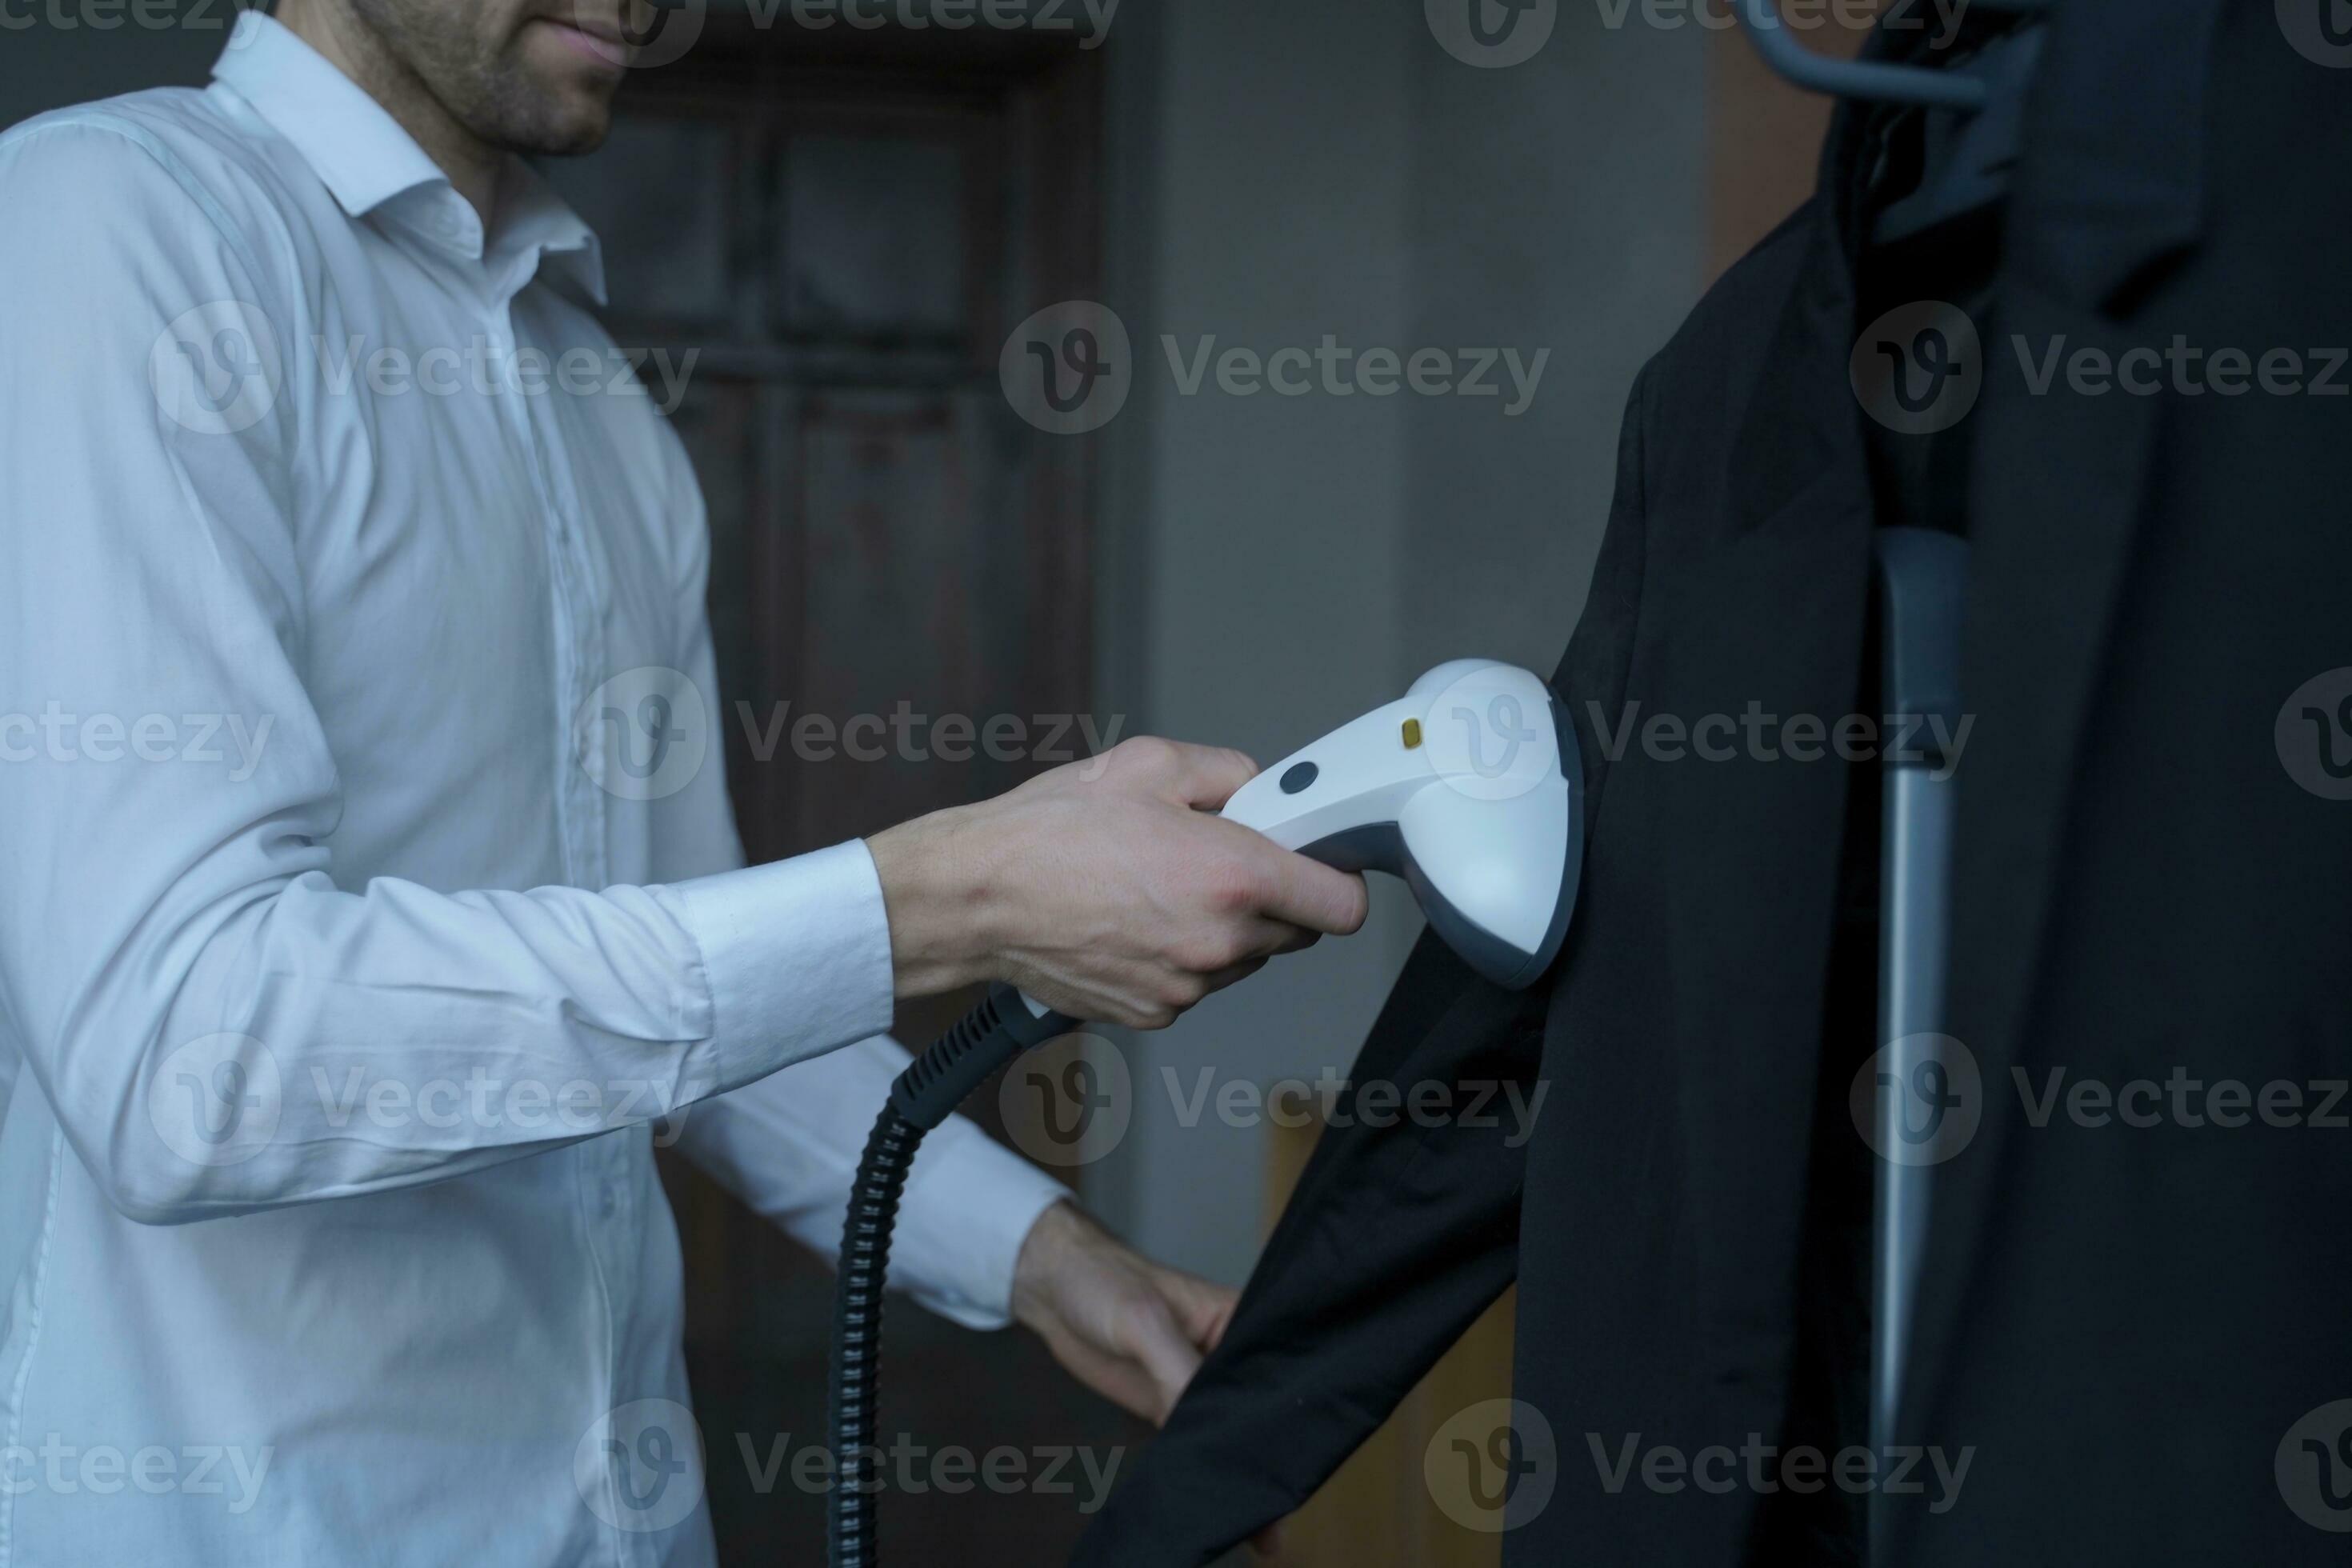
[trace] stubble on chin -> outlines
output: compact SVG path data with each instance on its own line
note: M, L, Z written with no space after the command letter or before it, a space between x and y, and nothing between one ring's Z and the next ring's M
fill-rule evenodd
M480 142L500 151L527 155L568 156L595 152L610 132L612 100L618 82L565 82L562 65L531 58L535 49L529 21L496 42L450 22L428 18L396 0L354 0L355 6L414 83L436 100L444 112Z

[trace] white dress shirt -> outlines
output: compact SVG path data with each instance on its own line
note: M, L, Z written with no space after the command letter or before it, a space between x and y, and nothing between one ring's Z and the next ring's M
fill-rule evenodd
M594 237L519 162L488 227L381 107L276 22L247 13L206 90L157 90L42 116L0 142L0 1566L709 1563L713 1549L684 1414L679 1251L651 1152L665 1137L812 1247L833 1249L856 1153L905 1054L887 1040L893 973L881 889L862 844L746 871L728 807L704 589L709 554L699 495L682 447L572 292L602 299ZM930 1139L909 1185L894 1274L933 1308L977 1327L1003 1323L1020 1240L1062 1189L961 1122Z

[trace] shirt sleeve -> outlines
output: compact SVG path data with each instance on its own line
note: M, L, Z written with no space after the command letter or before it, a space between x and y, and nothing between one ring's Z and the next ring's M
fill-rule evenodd
M829 1262L836 1259L856 1163L868 1131L910 1055L892 1039L878 1037L793 1067L731 1094L689 1108L680 1128L677 1147L742 1200ZM955 1116L926 1138L902 1197L890 1258L890 1283L939 1314L973 1329L997 1329L1008 1325L1013 1277L1022 1245L1042 1212L1070 1194L1066 1188L994 1141L969 1119Z
M837 1258L851 1187L865 1142L910 1055L893 1039L875 1037L691 1108L677 1131L677 1149L750 1206L828 1261ZM927 1136L904 1190L891 1256L891 1282L932 1310L972 1329L996 1329L1009 1324L1013 1280L1021 1247L1041 1213L1071 1193L961 1115ZM656 876L703 878L740 864L741 852L721 768L705 768L656 817ZM680 668L701 691L719 691L705 603L709 548L702 500L684 452L672 442L675 498L670 513L685 522L679 591L681 623L690 630ZM886 914L882 931L858 961L890 964ZM877 883L872 907L882 909Z
M303 681L304 610L297 398L194 419L163 394L184 323L293 322L293 248L224 222L218 201L133 125L83 118L0 142L0 269L15 297L0 322L0 653L14 712L0 722L0 1028L24 1061L13 1093L38 1092L108 1199L137 1221L177 1222L429 1183L675 1111L886 1028L892 1003L886 921L870 858L861 845L673 886L445 893L392 879L345 890L326 848L341 813L340 779ZM141 749L145 717L259 716L272 727L249 761L163 760ZM394 1118L356 1113L344 1086L385 1079L447 1089L444 1103ZM478 1085L501 1092L489 1114L466 1113Z

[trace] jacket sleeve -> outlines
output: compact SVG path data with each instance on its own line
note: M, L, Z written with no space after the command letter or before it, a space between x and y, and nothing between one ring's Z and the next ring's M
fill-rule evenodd
M1072 1568L1195 1568L1298 1508L1370 1435L1429 1368L1516 1278L1526 1143L1512 1118L1389 1118L1364 1103L1369 1086L1447 1085L1466 1107L1479 1085L1515 1084L1524 1104L1536 1104L1551 982L1512 994L1479 979L1433 936L1424 934L1376 1023L1338 1108L1249 1282L1233 1322L1157 1439L1081 1542ZM1600 805L1606 760L1587 715L1618 701L1626 679L1643 579L1642 384L1636 382L1621 437L1616 495L1585 610L1554 683L1577 725L1585 765L1588 834Z

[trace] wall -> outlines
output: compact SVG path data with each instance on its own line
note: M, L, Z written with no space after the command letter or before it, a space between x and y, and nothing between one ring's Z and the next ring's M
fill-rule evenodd
M230 0L174 0L169 5L151 5L150 13L173 24L161 28L131 26L126 12L116 27L94 26L91 16L104 17L105 6L88 7L79 0L61 0L58 16L70 25L60 26L51 21L51 0L8 0L0 5L0 129L50 109L154 86L199 86L208 79L210 65L225 45L236 11Z
M1607 24L1601 7L1564 4L1543 51L1509 69L1474 69L1439 47L1418 0L1127 0L1114 44L1112 304L1127 320L1141 357L1138 396L1111 431L1106 597L1099 632L1106 706L1150 731L1243 745L1266 763L1397 692L1427 665L1472 653L1551 668L1581 605L1612 488L1620 412L1633 374L1688 310L1706 273L1704 93L1706 34ZM1188 1126L1161 1075L1171 1067L1188 1100L1207 1068L1217 1086L1345 1070L1420 923L1402 889L1384 885L1367 934L1283 962L1160 1036L1126 1044L1137 1094L1134 1127L1087 1191L1156 1253L1223 1279L1244 1275L1259 1241L1269 1129L1223 1122L1213 1101ZM1533 405L1509 419L1499 399L1179 395L1157 339L1168 332L1269 350L1337 335L1349 347L1551 350Z

